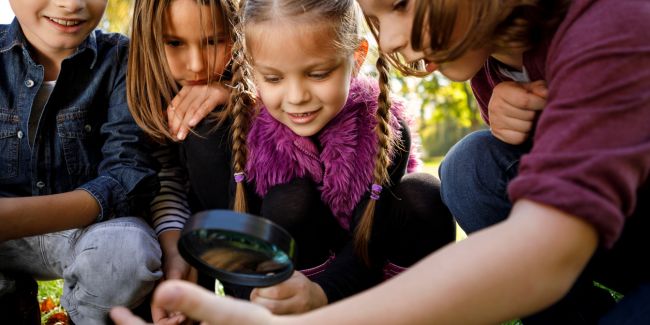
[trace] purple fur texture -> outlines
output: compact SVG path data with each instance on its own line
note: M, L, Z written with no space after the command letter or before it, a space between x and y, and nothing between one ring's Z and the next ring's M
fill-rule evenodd
M364 194L371 187L375 155L377 151L377 138L374 130L376 123L375 115L377 108L378 87L375 80L359 78L355 78L352 82L347 102L337 116L329 122L321 132L316 135L322 148L320 152L310 138L298 136L287 127L273 118L264 107L253 121L248 137L249 158L246 169L248 179L256 184L256 192L263 197L271 187L288 182L295 178L308 178L321 185L321 200L328 205L342 227L348 229L353 210ZM401 139L399 119L410 121L405 115L403 103L394 100L391 109L390 126L394 139ZM412 171L419 165L415 150L411 150L408 167L408 172ZM395 144L392 144L388 156L393 157Z

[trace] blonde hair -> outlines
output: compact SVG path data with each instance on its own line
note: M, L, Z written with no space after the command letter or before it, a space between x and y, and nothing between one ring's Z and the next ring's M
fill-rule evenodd
M247 0L242 7L242 32L252 25L268 21L293 19L312 24L320 24L332 28L334 39L333 46L348 54L352 55L361 43L361 14L358 6L354 0ZM390 102L388 96L388 80L383 78L380 82L380 87L385 90L378 99L379 103L376 116L377 120L377 125L375 129L378 141L378 146L373 173L373 184L387 186L389 182L388 169L390 162L388 155L389 147L392 142L392 136L389 125L390 117ZM375 199L371 199L366 207L355 232L355 246L358 254L367 264L370 260L368 246L371 237L375 206ZM246 50L245 41L245 35L240 35L239 41L245 43L240 47ZM387 69L386 65L378 63L378 69Z
M135 0L131 25L131 44L129 50L129 56L126 85L127 91L127 100L130 111L136 122L148 135L158 142L163 142L167 139L175 140L168 130L165 110L179 89L171 74L164 49L163 30L164 15L167 8L173 0ZM235 38L231 18L236 16L237 6L237 0L196 0L197 4L210 6L214 30L220 29L216 26L219 10L221 14L220 18L224 25L225 34L229 36L232 42ZM220 122L224 119L220 115L212 115L212 117ZM216 64L216 56L213 62L208 62L208 66Z
M496 49L521 48L526 49L533 47L551 34L563 18L570 4L571 0L483 0L479 1L469 0L443 0L429 1L416 0L411 35L411 44L414 50L434 53L429 59L439 63L455 60L470 50L486 46L490 46ZM387 57L389 62L404 74L420 76L427 74L423 69L422 61L408 64L396 53L388 53ZM462 14L467 17L468 24L465 32L455 44L451 44L451 37L462 2ZM370 19L366 19L374 36L378 36L379 27L376 22ZM428 47L424 48L425 39L429 41Z

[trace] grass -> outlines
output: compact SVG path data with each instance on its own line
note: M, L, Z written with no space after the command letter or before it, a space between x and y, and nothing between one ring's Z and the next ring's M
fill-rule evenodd
M56 321L58 320L68 319L63 309L60 305L60 299L63 289L63 280L59 279L60 280L44 281L38 281L38 293L37 295L40 306L41 314L41 324L60 324ZM63 324L67 324L64 321Z

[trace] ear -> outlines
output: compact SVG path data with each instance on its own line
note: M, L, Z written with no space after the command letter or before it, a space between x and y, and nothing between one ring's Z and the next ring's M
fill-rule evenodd
M355 51L354 54L355 63L355 67L353 73L354 77L358 74L361 67L368 53L368 41L364 38L362 38L359 45Z

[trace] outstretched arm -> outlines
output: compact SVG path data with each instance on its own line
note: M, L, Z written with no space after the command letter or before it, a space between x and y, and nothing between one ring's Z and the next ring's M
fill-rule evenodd
M397 277L358 295L302 315L287 317L274 316L264 308L243 302L216 297L197 287L186 283L168 281L157 290L152 303L170 310L178 310L195 319L202 320L209 324L402 324L473 324L496 323L530 314L542 309L560 299L570 288L596 249L598 239L595 229L583 220L544 205L524 200L516 203L509 219L499 224L476 233L467 239L439 250ZM118 324L137 324L123 309L111 313Z

